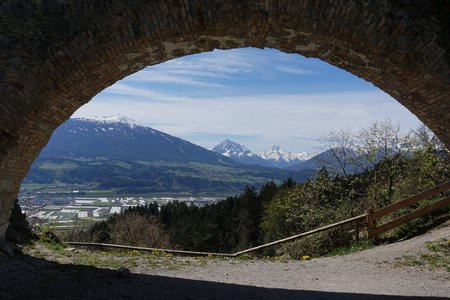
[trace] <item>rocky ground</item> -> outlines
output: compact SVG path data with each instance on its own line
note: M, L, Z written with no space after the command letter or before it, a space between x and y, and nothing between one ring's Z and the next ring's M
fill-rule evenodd
M347 255L313 259L306 261L297 261L284 258L274 259L239 259L175 257L162 253L145 253L133 251L92 251L61 247L57 245L39 243L24 248L24 254L13 257L0 256L0 299L205 299L420 299L445 298L450 296L450 226L444 226L412 239L392 244L379 246L370 249ZM121 267L127 267L132 273L116 271Z

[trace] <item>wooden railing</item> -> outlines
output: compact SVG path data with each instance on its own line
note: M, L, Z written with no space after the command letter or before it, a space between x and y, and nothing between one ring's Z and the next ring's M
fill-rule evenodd
M101 247L121 249L133 250L146 251L155 251L174 254L190 256L207 256L209 255L225 257L234 257L234 254L220 253L206 252L194 251L190 251L171 249L154 248L122 245L103 243L78 242L65 242L66 244L71 245L77 246L96 247Z
M418 209L412 212L397 218L381 225L377 225L376 221L383 217L395 212L401 209L406 208L423 200L428 199L436 195L449 190L450 188L450 181L449 181L405 199L375 211L369 209L367 212L367 229L369 238L378 236L380 234L386 232L410 221L418 218L450 204L450 195L433 203Z
M450 196L446 197L442 199L406 215L402 216L380 226L376 226L376 221L381 218L400 209L405 208L422 200L424 200L450 189L450 181L440 185L375 211L369 210L364 214L299 234L275 241L234 253L220 253L206 252L190 251L167 249L140 247L101 243L73 242L65 242L69 245L80 246L104 247L145 251L162 251L166 253L194 256L205 256L210 255L226 257L236 257L240 255L249 253L266 248L272 247L283 243L288 242L347 224L354 223L355 229L355 236L358 241L359 237L359 227L363 221L367 227L368 237L370 238L392 229L412 220L420 217L435 210L450 204Z
M236 257L240 255L249 253L266 248L275 246L276 245L291 241L320 232L341 226L346 224L353 223L355 224L355 234L358 239L359 233L358 229L359 227L359 223L366 219L366 214L358 216L312 230L289 237L275 241L255 247L244 250L234 253L222 253L206 252L190 251L167 249L141 247L122 245L99 243L77 242L66 242L66 244L71 245L78 246L101 247L115 248L124 249L146 251L163 251L161 252L176 254L192 256L205 256L209 255L225 257Z
M234 253L235 256L239 255L249 253L266 248L281 244L287 242L291 241L314 234L327 230L351 223L355 223L356 235L358 239L359 234L357 229L359 222L364 220L366 218L366 214L364 214L359 216L348 219L335 223L318 228L302 233L289 237L268 243L241 251Z

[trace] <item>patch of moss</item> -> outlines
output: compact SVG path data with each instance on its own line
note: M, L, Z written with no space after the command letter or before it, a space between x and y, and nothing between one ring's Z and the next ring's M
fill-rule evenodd
M404 256L400 258L397 258L393 265L397 267L410 266L427 267L430 269L439 269L443 268L448 272L450 272L450 240L444 239L440 240L426 243L426 247L432 252L430 253L423 253L416 256Z

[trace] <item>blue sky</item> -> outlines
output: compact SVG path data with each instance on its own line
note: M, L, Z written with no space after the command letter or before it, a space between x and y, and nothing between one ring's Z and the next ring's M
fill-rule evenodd
M418 119L394 99L371 84L345 71L320 60L282 52L272 49L245 49L221 50L182 57L154 66L148 67L119 81L103 91L75 113L73 117L85 117L115 115L124 115L141 123L208 148L227 138L245 145L253 151L257 152L276 144L292 152L315 152L318 138L333 130L348 128L356 130L378 120L389 118L400 125L404 130L415 129L421 124Z

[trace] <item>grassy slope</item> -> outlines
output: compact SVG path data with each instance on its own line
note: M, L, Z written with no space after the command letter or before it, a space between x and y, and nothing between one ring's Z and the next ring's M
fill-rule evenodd
M252 166L222 166L196 162L184 163L151 162L145 161L129 161L100 159L95 160L59 158L57 159L48 159L35 162L22 185L22 190L54 192L59 193L70 192L74 189L87 190L90 195L95 194L109 193L114 192L128 194L141 194L176 193L228 195L232 193L240 193L246 185L258 186L268 181L273 180L278 183L286 179L290 176L299 181L305 180L311 172L298 172Z

